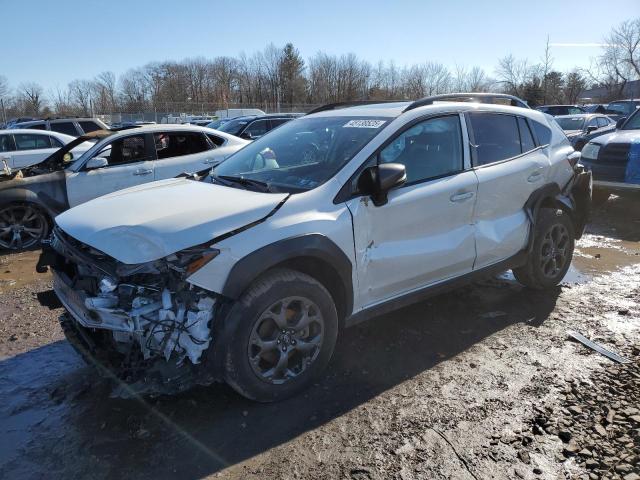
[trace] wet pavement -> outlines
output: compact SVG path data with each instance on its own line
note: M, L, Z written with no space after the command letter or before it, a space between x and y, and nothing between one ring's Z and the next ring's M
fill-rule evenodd
M228 478L581 478L589 473L580 463L562 456L562 441L531 435L525 463L519 446L499 440L504 436L526 437L536 404L560 405L567 380L582 379L612 366L611 361L568 339L566 329L571 327L638 362L631 349L640 342L640 204L616 199L598 211L576 250L573 266L563 285L549 292L534 292L521 288L509 273L458 290L384 316L343 332L327 373L310 391L281 403L265 405L248 402L223 385L195 389L178 396L125 401L110 399L108 388L65 342L56 320L61 311L50 291L50 277L33 273L37 252L0 256L0 478L122 478L201 478L209 476Z

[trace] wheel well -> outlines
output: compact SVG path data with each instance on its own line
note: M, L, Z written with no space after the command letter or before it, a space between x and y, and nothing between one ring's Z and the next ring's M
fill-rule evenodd
M298 271L314 278L324 286L330 293L335 303L339 321L342 327L345 318L351 312L347 312L349 301L342 279L337 271L328 263L320 259L313 257L295 257L284 261L270 268L286 268Z
M553 197L547 196L540 203L539 208L548 208L552 209L561 210L566 214L573 220L573 213L569 207Z

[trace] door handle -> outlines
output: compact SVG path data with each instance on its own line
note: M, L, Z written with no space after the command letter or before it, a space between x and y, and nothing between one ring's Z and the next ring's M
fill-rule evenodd
M132 174L135 175L139 176L142 175L148 175L153 173L154 172L150 169L138 169Z
M451 202L462 202L472 198L474 196L474 192L462 192L464 193L459 193L455 194L450 197Z
M531 183L536 182L541 179L543 175L541 171L538 170L532 173L531 173L527 179L528 182Z

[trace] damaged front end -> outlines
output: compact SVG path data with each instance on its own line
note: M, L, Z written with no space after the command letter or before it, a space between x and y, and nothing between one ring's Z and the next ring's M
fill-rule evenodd
M220 299L214 294L194 286L184 279L217 255L217 251L207 247L193 247L152 262L134 265L124 264L68 236L57 227L49 244L44 247L37 269L42 272L49 266L53 270L54 290L68 312L60 318L66 336L86 360L95 364L102 373L116 381L115 395L125 397L137 394L176 393L197 384L207 384L213 381L212 373L203 367L207 352L213 341L212 328Z

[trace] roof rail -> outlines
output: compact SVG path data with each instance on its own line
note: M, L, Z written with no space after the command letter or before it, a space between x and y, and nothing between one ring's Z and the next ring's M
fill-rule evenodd
M327 104L320 106L310 111L305 115L308 115L325 111L334 110L343 108L347 108L353 106L366 105L386 103L395 103L404 101L402 100L361 100L359 101L350 101Z
M427 105L430 105L437 101L445 101L449 98L463 97L474 98L492 97L493 98L506 98L512 100L516 107L519 103L527 105L525 101L515 96L507 94L501 93L477 92L471 92L467 93L463 92L461 93L456 93L444 94L426 97L415 101L408 106L403 111L403 113L416 108Z

